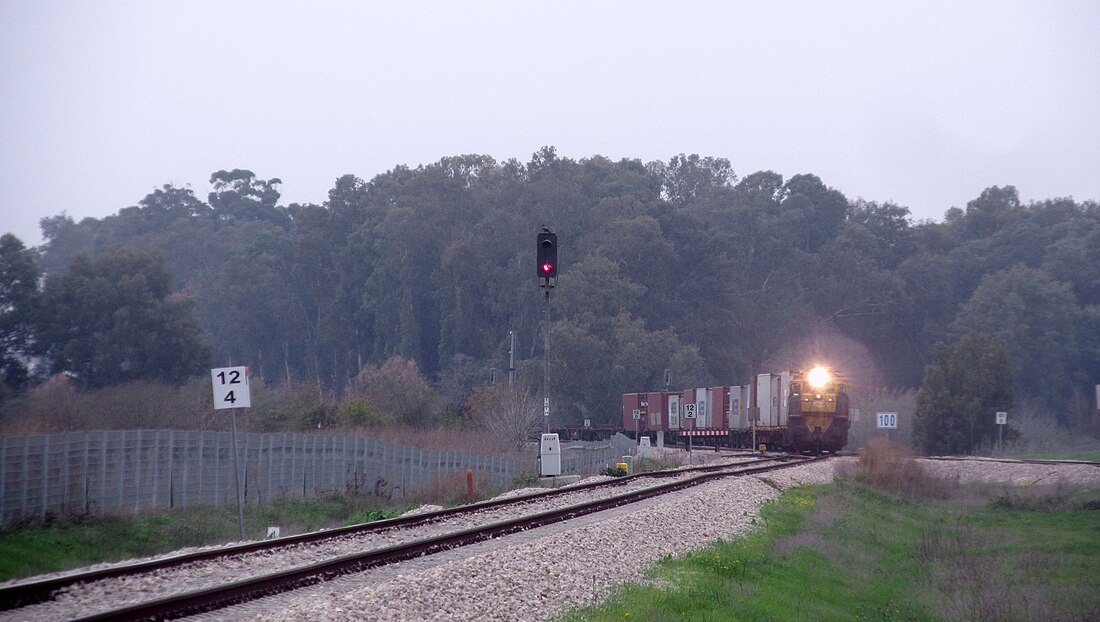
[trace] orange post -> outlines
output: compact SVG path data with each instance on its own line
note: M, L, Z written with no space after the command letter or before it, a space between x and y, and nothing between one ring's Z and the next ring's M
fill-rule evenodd
M466 473L467 489L467 497L471 502L474 498L473 474L471 469L467 469Z

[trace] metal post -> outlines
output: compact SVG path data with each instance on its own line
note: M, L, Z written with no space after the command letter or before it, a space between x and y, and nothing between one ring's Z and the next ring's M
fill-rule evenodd
M514 359L515 349L515 330L509 331L510 339L510 345L509 356L510 358L508 372L509 373L508 380L510 388L513 385L515 373L515 363Z
M752 428L752 449L753 453L757 452L758 448L756 437L756 422L755 415L752 411L750 406L750 416L753 416L751 428Z
M245 540L244 524L243 517L243 503L241 493L240 469L238 464L236 412L236 408L231 409L232 429L232 438L233 464L235 475L235 484L237 501L239 532L241 541Z
M998 455L1001 455L1003 452L1003 431L1004 425L998 425L999 434L998 445Z
M550 335L549 317L550 301L551 294L549 284L547 283L544 300L544 403L544 410L545 430L548 434L550 430L549 421L549 407L550 391L549 387L550 379L550 362L549 357Z
M688 454L689 466L693 466L692 453L692 444L693 434L689 433L688 438ZM694 431L695 427L694 423L695 419L692 419L692 424L690 427L690 431Z

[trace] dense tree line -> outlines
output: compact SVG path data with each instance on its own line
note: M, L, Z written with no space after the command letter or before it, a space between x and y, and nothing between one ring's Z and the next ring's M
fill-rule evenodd
M785 178L769 170L738 177L726 159L679 154L666 162L562 158L545 147L525 163L476 155L452 157L414 168L399 166L368 181L349 175L337 179L324 203L280 205L279 179L263 179L244 169L215 172L205 201L191 189L165 185L114 216L77 222L64 214L43 220L44 246L32 250L6 235L0 249L0 335L5 392L16 392L32 380L25 363L37 359L93 388L131 378L178 379L212 364L247 364L266 385L315 382L331 402L354 396L363 371L396 357L413 362L450 404L463 404L473 390L489 382L489 368L507 369L509 331L516 331L521 381L541 383L543 301L536 288L534 238L543 225L559 233L562 266L551 307L552 390L563 421L616 421L620 392L663 387L664 369L671 369L675 387L737 382L793 359L829 360L828 334L841 334L869 348L881 383L895 388L920 386L928 364L949 361L936 343L956 344L967 333L993 335L1007 348L1015 399L1042 402L1058 418L1100 378L1100 204L1061 198L1024 205L1014 187L990 187L963 208L950 208L942 222L914 222L905 206L848 198L810 173ZM173 353L170 357L146 353L143 346Z

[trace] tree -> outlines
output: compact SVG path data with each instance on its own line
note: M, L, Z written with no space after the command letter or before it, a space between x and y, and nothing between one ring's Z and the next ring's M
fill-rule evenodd
M39 272L33 252L27 249L17 237L9 233L0 237L0 401L24 388L30 382L30 376L25 360L31 349L33 328L33 314L37 301Z
M148 379L179 383L204 371L209 363L209 350L201 340L199 327L191 316L192 305L188 299L170 293L170 277L159 254L135 249L112 249L94 261L85 255L77 255L64 275L50 275L44 286L38 322L38 347L52 359L54 373L69 372L82 386L98 388L136 379Z
M537 435L541 424L540 400L529 388L518 386L495 385L482 388L474 392L467 401L466 407L474 424L489 433L492 438L500 439L516 449L521 449L525 443Z
M1012 367L1007 345L997 336L978 333L967 333L954 349L939 343L934 350L933 361L927 368L922 386L918 394L913 433L914 442L926 454L967 454L984 442L996 438L997 434L994 412L1008 410L1013 406Z
M1013 186L998 187L994 186L984 190L978 198L968 202L964 218L966 232L971 237L988 237L1002 227L1023 215L1023 209L1020 202L1017 189Z
M218 219L224 221L265 220L286 228L291 224L285 210L275 206L280 196L278 187L282 182L277 178L266 180L260 179L250 170L234 169L230 171L220 170L212 174L209 180L215 190L208 195L208 201Z
M999 335L1016 363L1015 386L1019 394L1041 398L1060 413L1077 379L1083 385L1086 380L1073 378L1078 365L1078 327L1082 325L1081 311L1069 286L1055 281L1044 272L1021 266L1012 269L985 276L969 300L959 310L953 326L955 334L978 332Z
M436 422L440 414L439 398L421 374L415 361L398 357L392 357L382 365L365 367L356 377L349 392L352 397L363 397L384 414L392 414L397 421L406 425L421 426Z

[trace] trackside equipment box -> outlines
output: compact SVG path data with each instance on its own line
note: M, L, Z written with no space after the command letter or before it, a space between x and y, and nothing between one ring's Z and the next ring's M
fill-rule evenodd
M558 434L553 433L551 434L542 434L540 442L540 469L542 477L558 476L561 475L561 448Z

